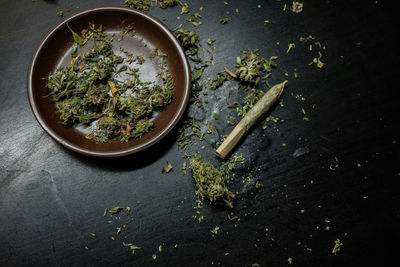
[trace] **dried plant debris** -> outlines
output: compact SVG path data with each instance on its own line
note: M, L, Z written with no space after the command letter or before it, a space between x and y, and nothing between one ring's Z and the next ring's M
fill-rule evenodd
M116 214L123 210L124 208L125 207L117 206L109 210L109 213L112 215Z
M128 53L128 57L117 56L114 52L112 42L103 31L101 26L97 27L91 23L89 28L81 31L82 36L70 29L75 43L71 51L72 60L69 66L57 68L47 79L47 88L56 101L56 105L59 111L62 124L69 126L80 124L90 125L95 121L95 128L92 133L87 136L88 140L93 138L97 141L104 142L116 138L122 141L127 141L131 138L138 138L153 128L153 124L150 120L154 110L161 110L172 101L173 80L167 69L165 55L161 53L156 53L161 59L161 70L162 84L154 84L141 81L137 69L133 69L128 65L133 61L140 65L145 60L140 56L136 56L134 60ZM89 40L93 40L94 45L86 52L79 54L78 48L86 44ZM128 82L117 80L117 74L123 72L131 77Z
M267 79L271 77L272 68L276 66L275 60L279 57L273 56L268 60L264 58L259 56L259 50L257 49L253 50L249 49L246 51L242 51L242 55L237 57L236 62L237 62L236 66L235 74L239 80L245 83L257 85L262 79L265 83Z
M192 175L196 183L196 193L200 198L204 200L208 200L212 203L219 204L223 204L233 209L233 203L234 195L227 187L225 181L225 177L223 173L214 167L211 163L203 161L197 158L192 158L190 161L190 168L192 171Z
M200 140L204 140L205 136L204 132L201 131L201 127L199 123L192 119L188 119L182 122L182 124L178 130L177 135L177 141L179 144L180 148L185 149L190 143L191 145L191 140L193 136L197 136Z
M295 13L301 13L303 10L303 4L305 3L297 1L293 1L292 4L291 11Z
M215 235L217 235L219 230L220 230L220 227L218 226L217 225L214 229L210 230L211 233Z
M169 162L167 162L167 166L163 166L162 168L162 172L165 173L169 173L172 169L173 167L171 163Z
M198 13L192 13L194 14L190 14L189 18L185 21L191 22L193 26L197 28L197 27L201 25L202 23L203 22L197 20L203 17Z
M181 13L179 14L184 14L189 13L189 7L187 3L183 3L183 5L180 1L179 3L180 3L182 7L181 9Z
M332 250L332 254L336 255L338 251L339 253L340 249L340 248L343 244L338 237L335 241L334 246Z
M182 45L185 50L188 50L190 55L194 55L198 53L198 48L197 44L199 37L193 30L188 30L179 28L174 31L175 35Z
M135 250L140 249L141 249L141 247L134 245L132 244L134 243L127 243L123 242L123 246L125 247L129 247L131 250L132 254L136 253L135 252Z
M152 3L151 0L125 0L124 5L127 7L144 11L150 10L149 9Z
M226 24L229 23L230 19L228 18L219 18L219 22L222 24Z
M159 7L164 9L168 7L173 7L177 5L178 3L178 1L176 0L160 0L158 1Z
M243 167L245 161L245 157L244 159L242 152L240 155L236 153L230 156L229 159L222 163L221 168L221 170L223 170L228 173L236 169L238 164L240 163Z

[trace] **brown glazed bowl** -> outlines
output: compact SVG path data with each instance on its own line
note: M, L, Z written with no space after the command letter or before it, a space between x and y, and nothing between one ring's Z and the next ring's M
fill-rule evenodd
M101 157L115 157L127 155L140 151L153 145L166 136L177 123L184 112L190 95L191 83L191 76L190 67L183 49L171 31L161 22L149 14L135 10L122 7L107 6L87 9L74 14L62 20L53 27L49 31L43 38L34 53L29 66L27 78L27 87L29 102L35 117L43 129L60 144L69 149L87 155ZM65 126L60 123L59 112L52 97L44 97L49 94L46 86L47 82L46 77L55 70L57 66L66 66L70 61L70 50L73 43L73 39L67 24L78 33L83 29L88 28L89 24L102 25L105 32L119 32L123 25L133 24L136 35L143 39L151 47L155 47L167 54L167 62L168 68L174 80L173 99L171 103L161 111L154 119L154 126L152 130L141 137L136 139L131 139L127 142L122 142L118 140L111 140L101 143L85 138L85 134L73 127ZM132 51L139 51L144 47L138 47L138 42L125 37L121 42Z

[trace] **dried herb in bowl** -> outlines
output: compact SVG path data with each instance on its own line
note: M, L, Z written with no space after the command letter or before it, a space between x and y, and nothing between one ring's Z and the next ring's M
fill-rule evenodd
M131 138L138 138L149 131L153 126L152 118L154 111L161 110L172 101L173 80L166 66L166 55L157 49L153 49L150 59L158 60L162 71L158 74L161 78L161 84L141 81L138 73L139 69L130 67L131 62L141 65L146 60L141 56L134 57L133 53L120 49L123 55L117 55L113 48L113 37L109 38L107 34L103 32L102 26L97 27L93 24L87 29L81 30L82 37L70 28L75 42L71 51L72 60L69 66L59 67L47 77L47 88L56 101L56 105L60 113L61 123L68 126L74 126L78 124L92 125L94 131L86 137L102 142L112 139L118 139L122 141L127 141ZM118 73L123 73L129 77L128 81L118 80ZM86 52L78 53L78 48L82 46L88 46L93 43Z

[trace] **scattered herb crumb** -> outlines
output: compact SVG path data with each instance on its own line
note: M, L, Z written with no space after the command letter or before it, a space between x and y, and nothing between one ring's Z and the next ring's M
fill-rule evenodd
M184 3L182 6L181 13L179 14L184 14L189 13L189 8L188 4Z
M295 49L295 44L293 43L289 43L288 46L288 50L287 48L286 54L288 54L294 47Z
M336 253L340 251L340 247L344 244L342 243L341 242L339 238L338 238L333 242L335 242L334 246L332 250L332 254L336 254L334 255L338 254Z
M217 226L213 229L209 231L215 235L217 235L220 228L221 227Z
M301 13L303 10L303 2L295 1L294 2L293 0L292 5L291 11L295 13Z
M219 18L219 22L222 24L226 24L231 20L228 18Z
M109 213L112 215L119 213L120 211L124 209L124 207L118 206L115 207L109 210Z
M173 167L171 163L167 161L167 166L163 166L162 168L162 172L165 173L169 173L172 169Z

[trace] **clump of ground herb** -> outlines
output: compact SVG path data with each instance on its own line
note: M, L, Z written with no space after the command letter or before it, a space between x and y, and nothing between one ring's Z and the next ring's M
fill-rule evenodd
M197 42L199 38L199 36L192 30L187 30L179 28L180 29L178 29L174 31L175 35L182 45L185 50L188 50L190 55L194 55L197 54L198 50Z
M161 70L162 84L153 84L141 81L137 73L138 69L133 69L126 65L118 66L125 63L132 63L127 59L116 55L113 50L112 42L103 31L101 26L90 25L89 29L83 29L80 36L71 29L75 43L71 51L72 60L70 65L65 67L58 67L47 79L47 88L56 101L56 105L59 111L62 124L72 126L81 123L88 125L96 120L96 127L92 134L86 137L90 139L94 137L96 141L104 142L109 139L118 138L122 141L127 141L131 138L136 138L140 137L151 129L153 124L150 120L154 110L161 110L172 101L172 94L173 80L166 66L165 55L161 53L156 53L161 59ZM77 54L78 47L86 44L89 40L93 40L94 45L86 52ZM116 79L116 74L124 72L132 77L128 82L123 82ZM135 59L138 64L143 63L144 59L137 55Z
M237 64L235 65L236 69L233 75L228 72L231 76L240 80L245 83L257 85L262 79L268 86L267 79L271 77L272 68L276 66L275 59L276 61L277 57L273 56L268 60L264 58L259 56L259 50L257 49L253 50L249 49L246 51L242 51L241 56L238 56L236 60Z
M149 10L149 8L151 5L151 0L125 0L124 5L127 7L136 9L140 10L145 11Z
M196 183L196 194L201 198L209 201L216 204L221 203L233 209L233 203L234 195L227 187L225 181L225 177L223 173L214 167L211 163L203 161L197 158L192 158L190 161L190 168L192 172L193 177Z

